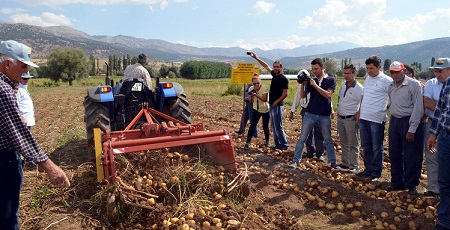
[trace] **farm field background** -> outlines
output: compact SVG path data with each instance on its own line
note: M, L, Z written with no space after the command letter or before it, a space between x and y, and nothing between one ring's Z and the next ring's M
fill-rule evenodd
M50 185L44 173L31 164L27 164L24 170L24 183L21 195L20 220L21 229L153 229L181 229L184 223L195 229L217 229L214 217L220 219L221 227L227 229L430 229L434 226L435 210L438 199L431 197L413 197L404 192L388 192L384 189L389 183L389 161L386 153L382 181L372 182L344 171L332 171L328 164L311 159L302 160L302 170L285 167L285 164L291 161L301 125L299 112L292 123L287 118L298 83L291 80L283 121L290 146L287 151L272 151L264 147L262 128L258 137L252 139L253 147L248 151L243 151L245 137L232 133L237 159L248 163L251 183L251 194L246 198L234 193L226 194L220 187L215 191L223 196L220 200L214 198L212 191L205 191L203 199L181 199L186 202L173 206L166 205L168 200L157 200L154 210L142 210L138 208L122 207L124 213L115 224L107 222L103 208L104 204L101 189L96 180L94 164L87 159L83 101L88 86L102 85L105 81L100 76L77 81L70 87L63 83L56 85L47 79L32 79L29 89L34 101L36 116L36 126L32 128L32 132L45 152L69 174L72 185L69 189ZM170 79L179 82L183 86L190 104L193 122L203 122L208 130L226 129L232 132L238 128L242 109L242 96L227 94L230 79L200 80ZM161 181L165 180L162 175L173 175L173 172L182 173L186 164L166 158L166 153L158 151L147 152L150 165L147 172L157 174ZM212 174L212 178L221 173L214 167L205 167L206 175ZM194 223L181 221L189 213L195 213ZM419 192L425 191L425 179L422 178ZM337 88L333 98L333 106L337 105ZM333 133L335 134L336 119L333 119ZM169 170L164 173L151 167ZM208 222L212 227L205 227L204 222ZM341 158L338 145L338 163ZM343 79L338 79L338 87ZM269 86L270 81L262 81ZM244 86L235 86L230 89L239 88ZM137 164L129 167L138 168ZM170 226L166 223L174 221ZM363 169L361 157L360 165Z

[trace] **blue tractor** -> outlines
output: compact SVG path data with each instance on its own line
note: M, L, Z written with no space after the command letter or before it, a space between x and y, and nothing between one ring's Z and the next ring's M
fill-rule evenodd
M159 78L156 78L156 86L154 90L149 89L140 79L134 79L131 81L120 82L115 85L109 76L109 67L106 62L107 69L105 86L89 87L84 101L85 117L89 156L93 156L94 146L93 128L99 128L103 131L115 131L124 130L133 120L142 108L144 103L150 108L163 113L177 120L187 124L191 124L191 111L182 86L178 83L174 82L159 82ZM134 123L132 129L139 129L144 122L139 122ZM164 119L157 116L156 119Z

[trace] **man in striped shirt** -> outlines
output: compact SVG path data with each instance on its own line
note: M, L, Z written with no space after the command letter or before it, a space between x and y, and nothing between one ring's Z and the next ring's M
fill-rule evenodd
M360 110L356 115L355 118L360 121L360 131L361 145L364 151L364 155L363 159L365 168L362 172L358 173L359 176L368 177L373 181L378 181L381 175L383 165L382 165L384 156L383 155L384 148L383 144L385 124L387 119L388 97L388 90L392 79L386 75L381 70L381 59L377 56L370 56L365 62L368 75L365 80L364 84L363 97Z
M446 79L440 93L439 99L435 108L432 123L429 130L430 136L426 144L428 149L432 154L437 152L435 146L437 140L437 151L438 165L443 167L438 167L438 182L439 186L440 202L437 209L438 219L435 229L437 230L444 229L450 229L450 169L447 165L450 161L450 58L440 58L434 63L433 67L436 78Z
M39 67L30 60L31 49L27 46L15 41L10 40L8 41L1 41L0 50L0 146L0 183L3 188L0 191L0 229L18 229L18 219L17 215L19 206L19 196L23 178L22 167L22 161L19 153L28 161L32 161L38 164L48 174L50 181L54 184L64 184L70 187L70 183L65 173L57 166L52 162L35 141L26 125L21 119L16 97L13 90L22 75L28 72L28 66Z

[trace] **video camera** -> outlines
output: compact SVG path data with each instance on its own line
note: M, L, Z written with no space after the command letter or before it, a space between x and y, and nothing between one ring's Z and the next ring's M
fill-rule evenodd
M310 76L309 72L305 69L303 69L299 71L297 77L297 81L300 85L301 84L306 81L309 81L311 79Z
M251 90L251 91L247 93L250 95L252 95L257 93L257 91L255 90Z

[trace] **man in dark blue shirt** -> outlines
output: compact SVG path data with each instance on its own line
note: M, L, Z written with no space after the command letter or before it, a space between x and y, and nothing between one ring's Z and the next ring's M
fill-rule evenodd
M315 132L322 132L324 140L324 145L326 149L328 161L333 169L339 170L341 168L336 165L336 158L334 150L334 143L331 134L331 115L332 111L331 104L331 98L336 86L336 81L333 77L329 77L325 72L322 59L316 58L311 63L312 71L315 77L303 82L302 84L306 84L306 91L310 92L310 98L302 123L301 133L296 145L293 160L294 162L289 166L297 167L302 157L304 145L309 135L316 124L319 124L319 129ZM304 87L302 87L300 93L301 99L306 97Z
M280 61L275 61L273 64L273 69L265 62L257 56L254 52L250 52L250 56L257 60L267 71L271 73L272 77L269 93L270 115L270 121L274 137L274 149L282 150L286 150L289 146L287 142L286 135L284 131L282 120L284 107L284 100L287 96L288 86L288 79L284 76L283 71L282 65Z

